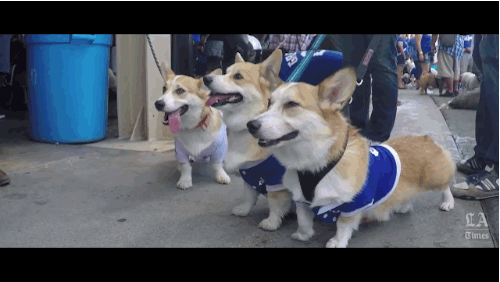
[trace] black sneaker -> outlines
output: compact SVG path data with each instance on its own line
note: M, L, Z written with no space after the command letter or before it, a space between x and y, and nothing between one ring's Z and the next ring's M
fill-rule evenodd
M443 94L439 94L439 97L455 97L455 94L452 92L447 92Z
M457 168L457 170L463 173L468 174L475 174L480 172L484 170L486 166L480 159L475 156L474 156L469 159L460 161L456 164Z
M491 167L486 166L484 170L479 173L468 178L466 182L461 183L453 185L451 191L454 197L460 198L468 200L480 200L494 197L498 197L499 193L499 179L498 174L495 170L493 166Z

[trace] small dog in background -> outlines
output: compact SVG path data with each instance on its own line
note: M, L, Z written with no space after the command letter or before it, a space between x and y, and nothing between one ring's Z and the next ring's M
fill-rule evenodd
M444 80L443 80L439 78L435 75L431 73L426 73L420 77L419 82L420 90L420 94L423 95L428 94L426 89L430 86L434 88L439 88L439 94L441 95L445 85Z
M480 86L480 82L476 75L470 72L464 72L460 77L460 81L462 85L462 89L467 91L474 90L474 89L479 87Z

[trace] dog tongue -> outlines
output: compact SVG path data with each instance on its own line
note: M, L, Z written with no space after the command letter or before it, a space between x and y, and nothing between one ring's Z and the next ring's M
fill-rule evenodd
M216 103L220 100L230 97L232 95L222 94L218 94L216 95L210 96L206 103L206 106L210 106Z
M179 133L181 125L181 120L180 115L181 109L178 109L178 110L168 115L168 123L170 127L171 132L175 134Z

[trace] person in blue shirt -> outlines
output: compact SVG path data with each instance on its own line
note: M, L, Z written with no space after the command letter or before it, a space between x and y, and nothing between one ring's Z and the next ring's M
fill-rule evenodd
M401 89L406 89L406 88L402 80L403 72L403 70L405 66L407 47L408 47L406 41L406 34L399 34L397 38L397 70L398 88Z
M434 55L431 51L432 34L415 34L415 38L414 42L415 46L415 50L413 53L413 58L415 65L415 77L417 81L417 89L420 87L418 81L421 75L425 74L430 72L430 66L434 59Z

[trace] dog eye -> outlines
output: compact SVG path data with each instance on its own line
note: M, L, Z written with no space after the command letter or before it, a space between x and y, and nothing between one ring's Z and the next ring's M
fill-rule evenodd
M290 108L294 107L299 106L299 104L295 102L291 101L289 102L286 103L286 105L285 103L283 107L286 108Z
M243 77L240 73L236 73L233 77L235 79L240 80L238 79L243 79Z
M185 92L182 88L178 88L175 92L177 93L175 94L181 94Z
M166 86L163 86L163 93L166 92L167 89Z
M268 99L268 109L271 105L271 101L272 100Z

